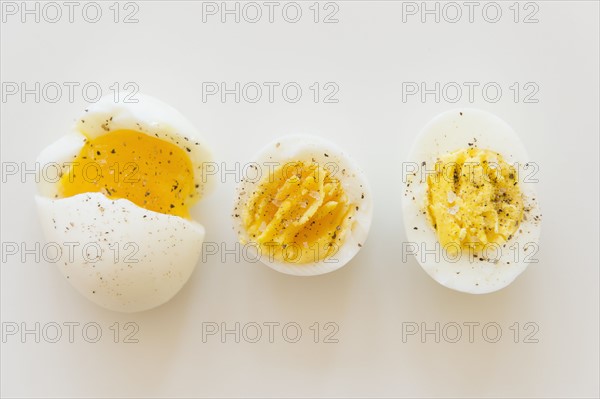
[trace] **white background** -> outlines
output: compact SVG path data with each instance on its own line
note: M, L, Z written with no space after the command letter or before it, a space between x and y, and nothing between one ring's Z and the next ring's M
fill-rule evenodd
M540 2L535 24L514 23L510 3L501 3L502 19L494 24L484 21L480 5L469 24L466 6L458 24L410 16L404 24L401 2L338 2L337 24L314 23L310 3L301 3L303 16L295 25L284 20L279 6L270 24L265 14L259 23L221 23L218 15L203 23L201 2L140 2L135 24L114 23L110 3L102 3L103 17L96 25L85 21L77 7L72 25L63 6L63 19L55 24L7 15L1 31L2 82L28 83L97 82L107 95L114 83L136 82L141 91L157 97L179 109L206 135L217 160L231 164L246 161L267 142L285 133L313 133L335 141L353 155L369 176L375 198L375 214L368 242L352 262L337 272L313 278L298 278L277 273L263 265L212 257L198 267L180 294L161 308L131 316L105 311L79 296L51 263L8 257L1 266L1 317L3 325L79 322L72 344L65 326L60 343L36 342L34 335L5 336L1 348L2 396L586 396L598 396L599 277L598 268L599 27L597 2ZM458 106L472 106L488 110L505 119L519 134L532 159L540 165L538 191L544 216L538 264L531 265L512 285L491 295L473 296L448 290L430 279L412 258L402 263L400 248L405 237L401 208L400 166L420 128L439 112ZM66 133L87 103L79 88L72 103L66 90L56 103L11 95L1 102L1 161L32 163L43 148ZM2 242L44 243L34 206L35 179L29 174L24 184L18 176L7 176L2 185ZM278 91L274 102L222 102L216 96L202 102L202 82L298 82L304 90L300 102L287 104ZM504 91L497 103L487 102L478 89L471 104L466 91L458 103L414 96L402 102L402 82L497 82ZM287 343L276 328L273 344L268 342L266 326L260 343L236 342L230 334L223 343L219 334L202 341L202 325L208 322L233 323L297 322L304 333L298 343ZM229 217L236 183L231 176L194 211L207 230L207 240L233 245L235 238ZM417 335L402 341L402 326L406 321L426 324L480 322L471 344L466 326L458 344ZM308 87L314 82L338 84L337 104L315 103ZM313 343L312 323L336 322L338 343ZM115 343L110 325L137 322L139 343ZM514 102L512 83L537 83L536 103ZM95 345L82 339L81 326L89 321L101 325L103 336ZM492 321L503 328L499 343L487 343L480 327ZM536 343L524 343L526 322L537 324ZM512 324L519 322L521 333L515 344Z

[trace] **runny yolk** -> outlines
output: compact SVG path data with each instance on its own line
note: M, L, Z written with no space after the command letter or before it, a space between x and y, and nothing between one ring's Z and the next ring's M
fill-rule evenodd
M127 199L139 206L152 211L189 218L189 208L198 198L194 182L193 167L190 159L184 150L169 142L139 132L128 130L117 130L93 139L87 139L83 147L72 163L68 173L63 174L59 183L60 196L67 197L90 192L100 192L112 199Z
M288 163L276 169L262 180L254 193L252 193L242 213L242 222L249 236L250 240L258 244L263 254L268 254L280 261L300 264L320 261L335 254L343 242L345 234L351 226L356 205L350 203L340 181L332 176L329 171L315 163L307 164L299 161Z
M479 254L491 244L501 245L511 238L523 219L524 205L516 169L507 163L501 155L489 150L474 148L457 150L439 159L435 166L435 173L427 176L427 211L429 219L438 236L440 243L449 253L457 254L460 249L470 249Z

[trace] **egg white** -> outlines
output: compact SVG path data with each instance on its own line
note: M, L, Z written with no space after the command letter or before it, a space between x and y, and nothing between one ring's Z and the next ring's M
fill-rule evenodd
M319 137L308 135L289 135L280 138L267 145L253 160L251 164L258 168L258 173L254 173L247 179L242 179L238 187L234 206L233 217L234 228L241 242L252 242L245 229L242 222L241 214L252 194L259 186L263 178L268 175L270 168L276 168L289 162L301 161L308 165L313 161L331 172L334 177L339 179L350 203L356 203L360 209L354 213L353 221L345 235L344 240L335 254L328 258L313 262L300 264L288 263L269 258L268 254L259 253L254 245L249 245L248 250L252 255L260 258L261 262L277 271L292 275L303 276L318 275L334 271L346 265L358 252L366 241L372 220L373 202L371 191L365 174L348 155L336 145Z
M538 219L541 215L535 188L537 183L531 174L534 170L526 151L519 138L512 128L501 119L487 112L475 109L457 109L442 113L427 124L417 138L408 159L403 165L403 178L405 185L403 196L403 214L407 237L407 242L403 243L403 252L413 254L421 266L431 277L444 286L458 291L475 294L489 293L505 287L524 271L528 264L536 261L535 253L539 247L540 223ZM526 218L519 226L513 237L499 248L490 246L488 255L494 262L471 257L465 250L460 256L453 257L442 251L436 234L424 213L427 193L426 184L427 171L431 172L438 158L457 150L473 146L501 153L506 162L517 167L519 182L526 208L530 208Z
M186 283L198 262L205 234L204 227L195 221L147 210L126 199L111 200L100 193L85 193L66 198L60 198L58 180L41 178L37 186L36 202L40 220L47 240L61 246L66 261L59 264L59 268L76 290L96 304L113 311L136 312L154 308L170 300ZM150 135L172 143L186 151L194 167L194 178L199 195L205 195L213 185L209 177L202 174L203 163L212 161L212 154L202 137L189 121L173 108L150 96L137 94L138 103L114 103L112 96L105 96L87 109L77 121L72 131L42 151L37 160L42 169L49 164L60 165L64 174L69 168L68 163L74 159L83 147L86 137L93 138L121 129L127 129ZM82 249L86 246L92 249L93 263ZM94 260L98 248L101 256ZM65 257L71 252L73 256Z
M107 309L123 312L136 312L151 309L168 301L180 290L190 277L200 256L205 233L204 226L180 217L153 212L140 207L125 199L112 200L99 193L87 193L57 200L37 195L36 202L44 234L50 242L60 244L62 251L61 262L56 263L60 270L71 284L86 298Z

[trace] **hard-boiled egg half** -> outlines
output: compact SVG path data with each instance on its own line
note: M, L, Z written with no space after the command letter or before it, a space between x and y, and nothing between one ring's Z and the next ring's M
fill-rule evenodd
M347 154L332 143L321 138L308 135L293 135L280 138L266 146L253 161L246 166L244 175L238 187L233 213L234 226L240 242L251 255L277 271L293 275L318 275L336 270L348 263L358 252L366 240L372 219L372 197L365 174Z
M59 170L59 179L40 179L36 201L46 239L62 247L62 256L58 266L69 282L84 296L102 307L116 311L133 312L150 309L169 301L188 280L199 258L205 233L203 226L190 218L190 208L207 192L208 184L202 171L205 164L212 159L211 153L198 131L175 109L151 97L137 94L135 103L114 102L112 95L104 97L89 107L76 122L71 132L42 151L38 160L43 169L52 164Z
M405 184L403 208L407 237L403 250L405 254L413 254L426 272L440 284L458 291L477 294L493 292L507 286L532 262L537 262L537 256L541 216L535 191L538 166L530 160L520 139L509 125L490 113L473 109L462 109L445 112L431 121L418 136L408 160L403 165L403 177Z

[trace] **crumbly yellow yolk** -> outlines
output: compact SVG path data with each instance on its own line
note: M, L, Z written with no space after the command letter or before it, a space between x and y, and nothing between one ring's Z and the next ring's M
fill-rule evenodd
M180 148L173 144L145 134L129 130L117 130L93 139L87 139L83 147L74 160L69 172L63 174L59 183L61 197L68 197L83 193L100 192L112 199L128 199L139 206L149 210L189 218L189 208L198 198L195 187L192 163L188 155Z
M507 163L500 154L489 150L473 148L456 151L441 158L435 165L435 173L427 176L427 211L429 219L437 233L441 245L450 253L457 254L458 248L470 249L475 253L479 253L492 243L501 245L508 240L517 229L523 218L524 208L522 195L518 182L517 170Z
M335 254L343 242L345 234L351 226L353 214L359 207L350 203L339 180L331 176L330 172L315 163L291 162L277 168L262 180L256 190L250 197L242 213L242 222L251 241L259 245L263 254L268 254L278 260L290 263L300 263L317 262Z

